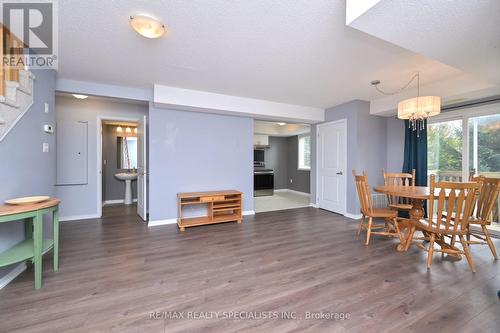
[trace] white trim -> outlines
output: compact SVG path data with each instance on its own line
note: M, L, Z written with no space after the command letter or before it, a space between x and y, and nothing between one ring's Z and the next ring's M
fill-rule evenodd
M315 208L319 208L319 205L316 203L311 203L313 202L309 203L309 206Z
M343 214L344 216L349 218L351 219L358 220L362 218L362 215L360 214L353 214L345 212L347 213Z
M299 195L310 197L310 193L303 192L290 189L277 189L273 191L276 192L281 193L285 192L292 193Z
M148 223L148 227L152 227L157 226L172 224L177 224L177 218L172 218L168 219L165 219L149 221ZM249 210L247 211L243 211L242 214L244 216L251 215L255 215L255 211L253 210ZM192 217L201 217L199 216L189 216Z
M107 200L102 202L103 207L107 205L122 204L124 204L124 199L118 199L114 200ZM133 202L137 202L138 200L139 199L135 198L134 197Z
M17 266L4 276L0 279L0 289L2 289L6 286L12 281L19 275L27 269L26 263L24 262L20 262Z
M160 220L148 221L148 227L151 227L164 225L173 224L177 224L177 218L173 218L169 219L164 219Z
M84 215L77 215L61 217L59 219L60 222L71 221L77 220L92 219L97 219L101 217L101 216L94 214L88 214Z
M344 202L343 212L334 212L343 215L347 214L347 155L348 125L348 121L346 117L341 119L317 124L316 131L316 154L315 158L316 162L315 164L316 172L315 176L316 190L316 198L314 198L319 208L321 208L319 205L319 192L318 194L319 185L318 187L319 181L319 146L318 142L319 134L319 128L322 127L338 123L345 123L345 131L346 135L345 140L346 150L345 148L344 169L343 173L345 180L345 184L344 188L345 192L344 195L346 199Z
M97 128L96 133L97 141L97 163L96 167L97 173L97 200L96 204L97 210L97 214L99 218L102 216L102 208L103 204L102 195L102 122L106 120L112 120L128 122L139 122L139 118L119 116L113 116L97 115Z

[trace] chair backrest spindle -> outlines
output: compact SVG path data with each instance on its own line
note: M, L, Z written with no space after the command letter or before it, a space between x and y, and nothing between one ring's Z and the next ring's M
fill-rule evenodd
M373 213L373 202L370 187L368 183L368 177L366 171L361 175L356 175L356 173L353 169L352 173L354 177L359 200L360 204L360 210L362 214L369 215Z
M444 231L450 231L465 230L468 224L478 197L479 192L481 188L481 183L475 182L462 183L448 182L435 182L435 175L431 175L430 180L429 215L429 221L435 219L434 224L437 229L444 229ZM434 214L435 200L438 200L436 214Z

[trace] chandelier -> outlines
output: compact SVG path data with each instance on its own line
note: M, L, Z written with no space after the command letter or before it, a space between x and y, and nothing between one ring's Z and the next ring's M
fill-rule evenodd
M404 87L401 88L394 92L389 93L381 90L378 86L381 82L377 80L370 82L374 86L376 90L385 95L394 95L399 93L408 88L413 81L417 78L417 97L412 98L401 101L398 104L398 119L407 120L409 121L409 126L412 130L417 132L417 137L424 128L425 120L430 117L440 114L441 108L441 98L438 96L420 96L419 73L417 72Z

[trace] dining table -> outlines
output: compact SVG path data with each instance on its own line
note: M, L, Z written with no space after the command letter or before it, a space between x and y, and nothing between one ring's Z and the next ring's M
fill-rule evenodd
M430 197L430 188L426 186L415 186L393 185L381 185L374 188L375 192L384 194L395 197L406 198L411 200L412 207L409 211L409 219L399 219L398 225L402 235L402 241L398 244L397 249L399 251L407 251L413 241L413 237L417 223L421 219L425 216L424 204ZM444 238L441 237L435 241L443 248L453 249L456 250L456 248L450 244L448 244ZM434 193L435 197L439 195L439 188L436 188ZM451 255L459 260L462 256ZM444 195L448 196L449 192L448 190Z

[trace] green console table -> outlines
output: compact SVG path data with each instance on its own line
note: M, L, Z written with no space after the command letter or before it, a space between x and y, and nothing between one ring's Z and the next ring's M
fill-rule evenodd
M52 198L41 203L25 205L0 205L0 223L11 222L21 220L25 220L25 240L0 254L0 267L29 260L33 262L35 278L35 289L40 289L42 285L42 255L53 249L53 267L54 271L58 271L59 233L59 225L58 210L60 199ZM53 235L52 239L43 239L43 214L52 213L53 229Z

